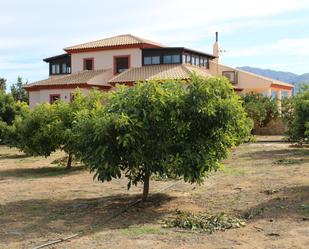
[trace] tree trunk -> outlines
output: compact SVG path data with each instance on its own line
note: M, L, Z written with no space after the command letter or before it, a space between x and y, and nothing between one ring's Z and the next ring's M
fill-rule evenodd
M144 203L147 200L149 191L150 175L149 173L146 173L144 179L143 193L142 200Z
M68 158L66 169L69 170L71 169L72 165L72 153L69 153Z

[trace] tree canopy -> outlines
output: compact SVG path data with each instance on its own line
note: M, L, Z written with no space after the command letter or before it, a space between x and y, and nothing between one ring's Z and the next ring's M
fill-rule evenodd
M303 86L301 90L292 100L289 104L289 115L287 115L288 133L290 140L296 141L302 143L309 143L309 87L307 86Z
M1 91L5 92L6 90L6 84L7 80L5 78L1 78L0 76L0 91Z
M228 148L241 142L249 133L251 129L251 122L247 118L239 98L234 92L227 79L221 78L214 78L210 79L193 76L187 85L181 82L166 81L161 84L157 82L145 82L136 84L133 88L119 87L119 91L111 92L105 104L91 111L80 113L75 129L78 131L77 150L83 162L95 173L94 177L101 181L109 181L115 178L119 178L123 175L128 178L128 188L141 182L144 184L143 199L146 200L149 190L149 179L152 174L164 175L169 172L177 176L183 177L185 181L192 183L201 183L206 175L206 172L218 169L221 160L227 157Z
M18 148L28 154L36 156L40 155L46 157L57 150L63 150L69 155L67 165L67 169L71 168L72 158L74 154L75 142L72 130L75 121L76 114L84 109L93 108L93 107L99 99L101 95L100 93L91 93L89 97L85 97L80 92L76 92L74 99L71 103L65 103L61 101L58 101L51 105L47 103L37 105L34 110L30 112L22 118L17 119L9 130L8 132L11 138L9 144Z
M254 122L254 126L257 127L263 127L267 125L271 120L276 118L279 117L279 114L277 106L277 100L270 97L264 96L262 94L256 93L249 93L242 97L244 104L245 111L246 111L248 115Z
M7 128L12 125L15 119L19 116L23 115L28 112L28 108L27 104L20 102L15 102L15 101L11 94L0 91L0 143L6 142L4 141L6 136L7 138Z
M24 83L22 77L18 76L17 81L15 84L12 84L11 89L11 93L15 101L19 101L29 103L29 99L27 91L22 87L25 84L27 84L27 82Z

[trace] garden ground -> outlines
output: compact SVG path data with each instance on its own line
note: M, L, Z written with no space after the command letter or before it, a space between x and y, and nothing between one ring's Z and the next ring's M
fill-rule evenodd
M288 143L277 141L280 137L259 137L257 143L243 145L232 151L230 157L224 161L225 167L221 170L210 174L203 185L192 185L181 182L161 193L150 196L149 202L135 206L106 223L107 219L140 197L141 186L135 187L128 191L126 179L114 180L108 183L102 183L92 180L92 175L83 166L77 166L70 172L50 162L62 157L62 153L56 153L49 158L29 157L15 150L2 146L0 152L0 248L29 248L46 243L47 241L69 236L82 231L79 237L51 246L51 248L194 248L309 248L309 149L293 147ZM246 227L208 234L162 227L162 221L174 214L176 209L197 213L202 212L213 214L223 212L233 215L240 215L247 218ZM152 180L151 185L151 193L177 182Z

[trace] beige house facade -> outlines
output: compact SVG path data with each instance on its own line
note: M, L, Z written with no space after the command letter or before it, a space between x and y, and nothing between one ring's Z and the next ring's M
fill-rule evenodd
M47 102L52 103L59 99L67 102L71 101L73 92L79 87L85 95L92 89L107 91L115 89L116 84L122 84L133 85L138 81L156 80L177 79L188 80L193 73L207 77L224 76L228 78L237 93L244 94L251 92L263 93L268 96L275 95L279 100L284 96L291 96L293 89L293 85L247 72L224 65L220 64L220 47L217 34L213 49L213 54L206 53L182 47L170 47L154 42L128 34L104 39L68 47L64 49L64 54L44 59L49 65L49 78L23 86L29 93L30 108L33 109L37 104Z

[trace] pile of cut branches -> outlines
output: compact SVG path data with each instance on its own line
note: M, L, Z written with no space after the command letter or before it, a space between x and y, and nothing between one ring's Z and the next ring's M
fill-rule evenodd
M245 226L245 222L243 219L228 215L224 213L221 213L217 215L201 214L194 214L190 212L185 212L176 210L176 215L164 221L164 227L175 228L190 229L190 230L203 232L212 233L216 231L224 231L228 229L244 227Z

